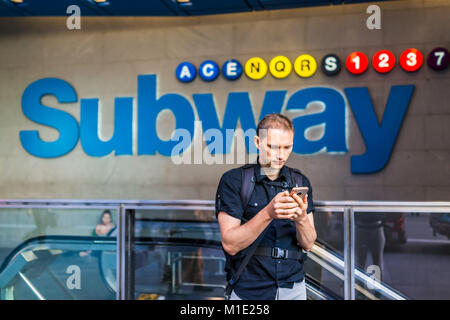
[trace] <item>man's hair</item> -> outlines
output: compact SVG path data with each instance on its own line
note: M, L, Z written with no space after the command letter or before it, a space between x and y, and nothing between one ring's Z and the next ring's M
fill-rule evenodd
M294 128L291 120L285 116L277 113L269 113L271 114L267 114L264 118L259 121L257 128L257 136L259 137L261 133L261 130L264 130L264 128L267 132L269 128L272 129L280 129L289 130L293 132L294 132Z

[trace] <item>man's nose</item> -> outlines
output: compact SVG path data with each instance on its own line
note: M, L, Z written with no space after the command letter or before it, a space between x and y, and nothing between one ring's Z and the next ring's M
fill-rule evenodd
M280 160L284 160L286 154L285 150L282 149L278 149L277 154L277 158Z

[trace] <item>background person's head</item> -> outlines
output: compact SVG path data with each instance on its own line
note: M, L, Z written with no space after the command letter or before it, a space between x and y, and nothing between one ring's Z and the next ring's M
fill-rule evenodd
M104 210L100 218L100 223L104 225L108 225L108 224L112 223L112 215L110 211L111 210Z
M259 161L262 166L266 166L275 169L281 169L292 152L294 135L294 128L291 120L282 114L272 113L265 116L259 123L257 127L257 134L254 139L255 144L259 152Z

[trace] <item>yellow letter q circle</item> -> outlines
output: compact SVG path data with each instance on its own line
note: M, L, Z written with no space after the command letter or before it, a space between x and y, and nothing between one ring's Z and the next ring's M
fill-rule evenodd
M292 69L292 65L290 61L287 57L283 56L277 56L272 59L269 65L269 69L271 74L276 78L281 79L285 78L291 73Z

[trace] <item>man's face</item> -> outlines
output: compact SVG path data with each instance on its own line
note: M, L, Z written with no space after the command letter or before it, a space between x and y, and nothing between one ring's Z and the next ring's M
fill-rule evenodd
M261 165L270 167L274 169L281 169L284 165L290 155L292 151L293 145L293 133L291 130L281 129L270 129L269 129L261 133L259 137L255 135L255 144L259 151L259 158Z

